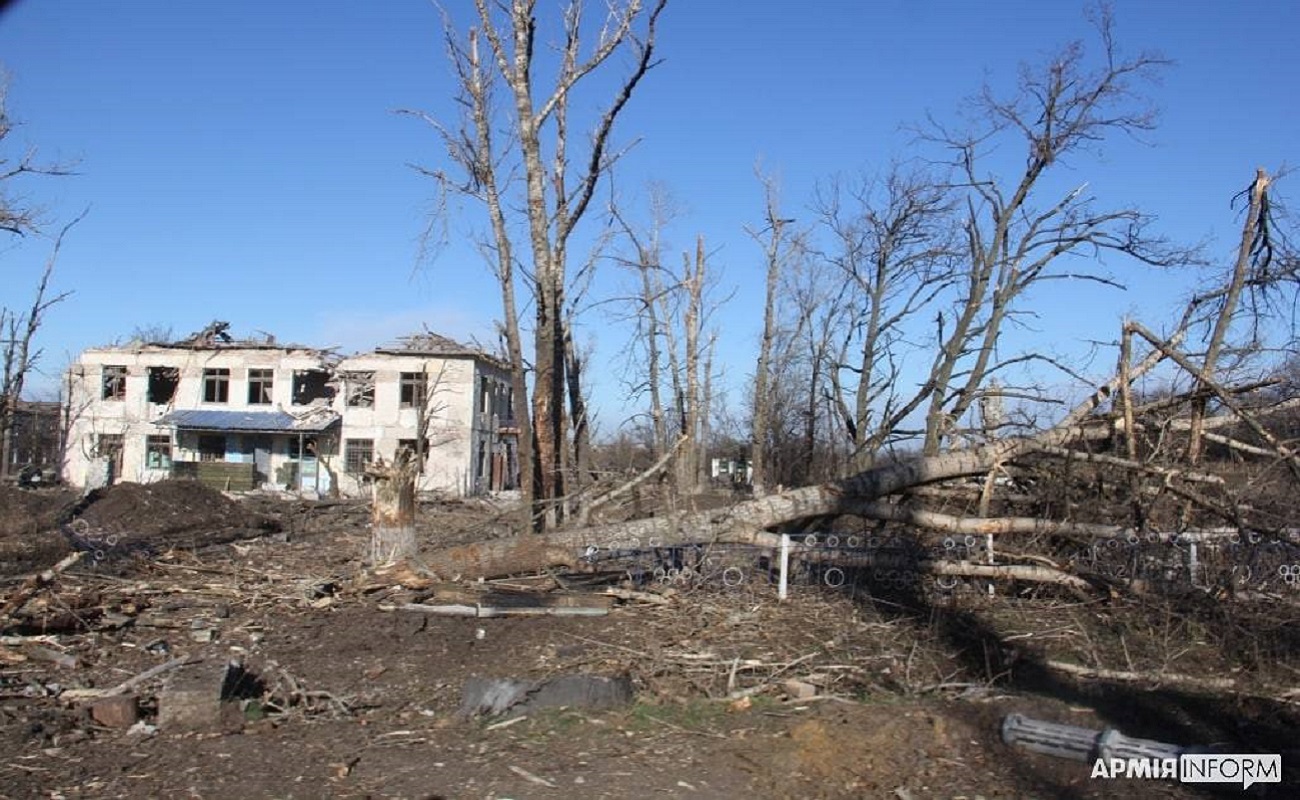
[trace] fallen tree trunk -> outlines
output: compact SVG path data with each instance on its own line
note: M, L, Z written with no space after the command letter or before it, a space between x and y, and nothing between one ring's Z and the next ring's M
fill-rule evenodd
M1066 662L1048 660L1042 663L1047 668L1082 678L1119 682L1147 683L1153 686L1170 685L1189 688L1206 689L1217 691L1230 690L1236 686L1235 680L1230 678L1211 678L1200 676L1155 671L1149 672L1125 671L1101 668L1087 667Z
M1059 521L1030 517L977 517L959 516L917 508L907 507L885 501L850 501L845 502L845 512L872 519L902 523L938 533L969 535L1030 534L1060 536L1077 539L1115 538L1126 537L1134 532L1131 528L1113 525L1067 521Z
M832 564L836 566L863 567L904 570L922 574L947 577L985 578L1003 580L1018 580L1036 583L1047 583L1083 591L1093 591L1096 587L1084 578L1045 565L1005 564L983 564L966 561L949 561L933 559L914 560L887 554L844 552L801 547L791 549L791 554L806 562Z
M544 536L524 535L450 548L430 555L427 566L446 578L473 578L530 572L550 566L574 566L588 547L608 549L663 546L698 542L757 543L761 530L795 519L851 512L845 499L884 497L914 486L985 473L1007 447L999 445L904 461L872 469L848 479L788 491L737 504L731 507L692 514L676 518L658 517L594 527L555 531Z
M1088 428L1084 423L1097 408L1115 394L1121 381L1118 375L1096 389L1055 426L1031 437L1014 438L932 456L919 456L875 467L848 478L762 497L727 508L674 517L658 517L600 526L554 531L542 536L529 534L449 548L429 555L427 566L445 578L475 578L534 572L552 566L574 566L588 548L615 549L709 542L756 543L764 530L786 522L814 517L852 513L855 504L878 501L908 489L957 478L985 475L994 467L1030 453L1061 446ZM1163 360L1182 337L1182 329L1162 348L1156 348L1124 375L1126 380L1136 380Z

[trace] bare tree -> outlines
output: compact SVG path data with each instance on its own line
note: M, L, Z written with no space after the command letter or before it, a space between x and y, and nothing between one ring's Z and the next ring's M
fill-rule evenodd
M673 215L670 200L664 188L652 186L649 195L650 221L645 231L638 230L621 210L616 202L611 202L610 213L623 238L631 248L631 254L615 257L620 264L635 273L636 289L627 299L633 308L632 318L635 326L635 335L629 343L629 387L634 397L643 393L648 397L651 434L651 453L657 460L669 447L668 423L663 398L663 340L665 327L671 322L660 317L669 289L665 286L667 269L662 260L663 254L662 231Z
M748 230L751 237L763 248L765 279L764 316L754 380L751 457L753 491L756 496L762 496L768 488L767 443L771 413L769 389L773 350L777 335L777 293L781 273L787 268L791 258L801 249L801 234L792 227L795 221L784 217L780 209L778 188L774 179L769 176L759 175L764 191L764 228Z
M1239 196L1246 196L1246 206L1241 237L1234 265L1225 285L1212 297L1203 297L1201 301L1218 306L1207 340L1200 371L1207 376L1216 376L1230 327L1239 314L1244 291L1263 291L1279 282L1295 265L1285 263L1288 255L1281 252L1286 243L1276 240L1270 209L1270 177L1261 167L1252 182ZM1198 379L1195 397L1192 403L1187 455L1190 463L1197 464L1201 460L1204 444L1204 423L1211 394L1203 379Z
M25 310L0 308L0 355L2 370L0 377L0 478L9 475L13 430L19 403L29 375L38 363L42 353L35 340L48 310L68 297L72 292L50 292L50 282L65 235L82 217L78 217L60 230L56 237L29 307Z
M965 266L955 284L951 309L937 318L937 346L927 381L928 403L923 447L926 454L936 454L956 423L980 398L984 383L1007 363L997 359L997 345L1021 298L1029 288L1050 280L1084 280L1112 284L1102 273L1062 268L1063 255L1111 250L1157 266L1178 263L1188 256L1147 232L1150 216L1132 208L1097 210L1084 182L1063 197L1043 198L1042 180L1064 161L1098 146L1110 135L1139 133L1153 127L1154 115L1132 84L1150 77L1167 62L1152 55L1122 58L1113 37L1113 20L1104 8L1095 21L1101 44L1100 66L1092 67L1082 44L1074 42L1039 70L1024 69L1016 92L1004 99L988 88L974 101L985 118L986 128L966 135L952 134L936 123L928 138L951 151L957 179L951 188L964 208ZM1012 181L1002 181L981 168L984 151L1004 135L1018 137L1025 151L1025 169ZM1037 353L1030 358L1050 360Z
M1167 334L1159 335L1134 321L1124 326L1117 370L1044 427L1029 419L1013 428L1003 425L1002 400L1018 391L999 382L1009 364L1047 357L1041 354L999 356L1002 331L1022 308L1025 291L1046 281L1072 279L1110 283L1104 274L1067 269L1063 256L1113 250L1152 265L1180 264L1185 254L1146 232L1147 216L1133 209L1097 211L1082 188L1044 199L1045 176L1064 158L1083 153L1111 134L1146 130L1150 113L1133 105L1130 83L1163 63L1154 58L1120 59L1113 45L1109 18L1098 20L1104 54L1099 69L1087 70L1081 47L1073 46L1039 72L1024 72L1018 96L1007 102L986 93L980 100L991 128L973 136L951 136L940 129L933 139L952 149L959 180L924 185L922 195L885 191L885 211L908 208L909 198L922 198L933 233L917 234L914 245L891 251L885 271L895 292L872 297L873 271L866 269L843 304L849 329L871 322L872 305L880 305L882 325L900 310L934 312L931 334L935 349L919 389L880 407L924 414L923 449L874 460L851 476L761 496L725 509L552 533L542 540L508 539L435 553L430 565L442 572L489 575L530 570L546 564L577 564L588 549L653 538L661 547L681 542L739 542L773 546L772 528L819 516L852 514L889 524L934 531L1092 539L1130 537L1141 530L1106 517L1096 503L1056 503L1051 496L1033 505L1036 516L1002 515L991 499L998 471L1053 469L1052 481L1116 482L1111 475L1131 475L1132 494L1163 505L1167 522L1170 500L1195 507L1198 522L1215 521L1245 531L1264 524L1275 530L1290 525L1289 504L1273 518L1215 472L1189 464L1187 449L1166 443L1193 423L1161 416L1205 395L1240 427L1214 436L1237 457L1261 459L1254 473L1278 472L1287 482L1280 496L1290 498L1300 477L1300 455L1248 402L1268 381L1235 382L1225 375L1220 354L1215 375L1183 348L1195 326L1205 324L1207 344L1221 339L1219 320L1236 321L1234 293L1296 274L1293 259L1284 273L1267 266L1266 247L1281 240L1264 216L1269 181L1262 175L1254 182L1240 254L1258 254L1243 280L1239 263L1218 288L1195 297ZM782 309L775 296L791 252L792 222L781 217L769 190L765 228L753 234L764 247L769 289L753 406L765 438L776 420L793 418L771 410L792 381L771 378L805 340L808 365L819 359L816 314L800 313L816 305L806 298ZM1008 553L1018 563L921 563L917 569L941 574L1044 581L1074 589L1140 587L1088 574L1082 565ZM994 137L1009 133L1023 139L1028 149L1025 171L1008 184L976 167ZM1164 363L1192 378L1192 390L1137 403L1134 386ZM978 504L946 508L926 507L937 483L957 491L974 476L984 478ZM891 374L895 340L886 337L867 362L879 370L862 379L874 382ZM981 436L954 436L958 421L985 400ZM866 234L828 252L879 256L879 241ZM964 247L927 249L946 240L944 220L952 204ZM1131 438L1141 432L1157 439L1155 446L1104 449L1118 431ZM857 426L864 418L841 396L841 417ZM882 233L908 213L879 213ZM897 266L914 255L919 275ZM763 440L755 435L758 466L764 466ZM791 405L812 407L807 398L790 393ZM802 556L832 559L840 555L805 551ZM854 272L844 259L834 265L846 276ZM1207 417L1200 423L1207 431L1222 424ZM798 281L783 284L798 295Z
M35 337L49 308L66 298L68 293L50 294L50 281L65 234L81 217L59 230L36 287L31 304L25 308L0 307L0 355L3 359L3 372L0 376L0 477L7 476L10 466L13 429L18 406L29 374L42 355L35 344ZM7 84L0 78L0 231L19 237L41 232L40 210L25 201L15 187L24 177L32 175L70 175L67 166L40 162L35 148L28 147L16 158L7 155L15 125L7 110Z
M939 180L920 171L906 172L896 166L883 180L833 181L821 190L816 203L818 226L827 240L818 258L834 267L842 281L843 291L832 300L838 315L827 321L838 325L839 340L834 368L829 371L832 395L852 450L852 461L858 471L869 466L883 447L916 435L903 425L929 396L928 386L904 383L900 368L920 354L914 342L919 321L933 313L936 299L958 279L952 213L954 200Z
M671 215L669 199L660 187L651 190L651 221L649 231L639 232L615 205L611 208L612 216L632 250L631 256L617 259L636 274L638 292L627 299L634 309L633 316L639 336L629 345L637 353L632 363L645 367L646 378L633 380L634 390L648 394L654 455L659 458L673 448L674 452L674 498L688 499L698 488L704 468L712 362L711 355L717 332L709 329L708 318L719 302L712 296L715 283L702 235L697 238L694 254L683 253L679 271L662 263L661 231ZM663 399L666 393L671 399L670 407ZM683 436L683 442L668 441Z
M449 126L423 114L439 133L454 164L464 173L460 180L441 170L426 170L444 190L479 199L487 213L492 234L482 243L502 288L503 328L521 424L521 457L531 468L533 480L524 482L536 515L545 528L561 521L570 461L570 413L565 400L581 397L581 373L577 366L566 300L570 277L567 267L571 237L586 212L600 180L621 153L610 148L615 122L652 65L657 24L667 0L628 0L610 5L594 37L584 18L585 3L578 0L564 4L560 16L558 66L546 89L538 80L535 53L538 25L533 0L514 0L510 4L475 0L476 22L462 35L448 18L444 24L447 49L459 82L459 101L465 110L458 126ZM587 126L587 149L575 159L569 98L589 77L608 70L617 53L629 53L631 65L598 118ZM535 308L533 325L531 418L527 413L524 350L515 284L523 277ZM495 102L500 89L512 111L504 114ZM527 243L517 247L511 232L526 229ZM528 253L530 263L521 263L519 252Z
M48 163L39 159L37 150L33 147L25 147L20 156L14 157L0 150L0 230L15 236L23 236L39 232L42 227L41 210L26 201L15 187L25 177L35 175L58 176L71 174L70 168L66 164ZM9 114L7 107L7 81L0 75L0 147L7 149L11 144L16 124Z

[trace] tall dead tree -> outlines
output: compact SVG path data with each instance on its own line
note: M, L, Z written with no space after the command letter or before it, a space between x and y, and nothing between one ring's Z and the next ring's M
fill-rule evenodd
M673 469L675 498L687 498L695 492L701 480L707 435L712 347L716 334L708 330L708 318L716 305L710 295L714 284L702 235L697 238L694 254L683 252L680 271L662 263L661 231L670 216L668 200L661 188L651 189L651 222L648 231L639 231L615 205L610 212L633 253L617 260L636 274L637 292L629 297L638 335L631 344L633 369L638 373L632 384L633 393L643 392L649 397L652 434L652 455L658 458L672 449L676 452ZM684 441L668 441L684 436Z
M81 217L59 230L36 285L31 304L23 307L0 306L0 397L0 478L9 475L15 419L28 376L38 362L41 352L35 341L46 311L67 297L68 293L51 293L50 281L65 234ZM28 147L16 158L9 155L15 124L7 110L7 85L0 81L0 231L19 238L41 233L42 222L39 210L27 202L17 187L25 177L36 175L56 176L70 174L66 166L39 162L35 148Z
M1069 508L1065 519L985 515L990 507L982 501L978 517L923 509L907 499L922 496L926 486L989 473L997 467L1041 467L1043 460L1060 460L1066 464L1092 464L1110 473L1120 470L1139 476L1153 496L1189 500L1211 518L1227 522L1241 530L1257 530L1259 525L1290 525L1290 515L1272 521L1249 502L1207 493L1226 484L1222 476L1189 469L1186 463L1093 452L1088 444L1111 436L1116 424L1113 402L1131 393L1125 388L1167 361L1199 378L1202 384L1264 443L1264 447L1238 442L1239 452L1285 459L1300 482L1300 455L1263 426L1254 412L1239 401L1260 384L1228 387L1206 373L1182 351L1184 341L1205 303L1225 289L1194 298L1169 336L1157 336L1136 322L1125 325L1125 356L1114 375L1081 400L1066 415L1047 429L972 443L968 441L939 454L914 453L891 461L883 460L850 477L768 495L727 508L678 517L660 517L534 537L520 537L447 549L430 557L429 566L446 575L490 575L531 571L547 565L579 566L591 548L636 548L638 543L655 542L657 547L693 542L726 542L776 546L778 539L769 529L813 517L845 514L949 534L1026 535L1085 540L1133 538L1136 530L1110 521L1081 519ZM1038 557L1026 563L982 563L921 561L907 568L939 575L1010 579L1052 583L1082 592L1099 585L1107 592L1121 587L1112 580L1085 579L1066 565ZM871 566L876 555L846 555L803 547L801 558ZM1144 421L1154 412L1188 402L1194 394L1160 399L1124 414ZM1134 355L1131 335L1135 334L1148 346L1144 355Z
M1166 265L1180 262L1186 256L1147 232L1150 216L1132 208L1097 210L1084 182L1064 196L1044 197L1043 180L1067 159L1096 147L1110 135L1146 131L1154 126L1154 113L1135 91L1134 82L1148 78L1167 62L1150 54L1126 58L1119 53L1113 37L1113 21L1104 9L1096 22L1102 51L1094 67L1081 43L1072 44L1039 69L1023 71L1017 91L1004 99L988 88L975 100L988 126L969 135L955 135L938 127L929 138L953 153L954 188L964 209L965 263L956 280L948 309L937 317L936 347L926 384L927 402L923 451L935 455L962 416L977 402L988 379L1008 363L997 355L1002 332L1027 289L1050 280L1080 280L1114 283L1100 273L1061 268L1062 256L1075 252L1116 251L1150 264ZM984 151L1004 133L1019 138L1025 153L1025 170L1008 182L982 169ZM1027 356L1049 364L1051 360L1042 353ZM1023 362L1023 353L1009 359Z
M802 391L797 413L802 427L795 463L800 464L799 474L785 482L798 486L842 475L833 402L834 374L838 356L837 339L842 329L848 285L823 262L809 258L799 260L785 278L783 295L793 319L787 324L791 341L788 349L791 358L797 362Z
M682 321L683 339L680 358L674 356L675 389L680 432L689 439L678 455L675 473L678 496L689 496L694 494L698 484L704 443L703 428L707 400L703 393L703 383L701 378L704 344L702 340L706 321L705 292L708 277L704 238L699 235L693 257L684 253L681 284L685 295L685 307ZM678 352L674 341L673 352Z
M1206 376L1215 376L1230 327L1239 310L1242 294L1250 280L1260 286L1260 275L1266 276L1272 262L1273 248L1270 242L1269 197L1270 176L1261 168L1252 182L1243 193L1247 197L1245 218L1237 254L1232 271L1218 301L1219 307L1207 341L1201 369ZM1202 380L1198 380L1196 393L1192 404L1187 456L1190 463L1197 464L1202 459L1204 423L1211 393Z
M68 297L71 292L51 292L50 282L65 234L80 218L62 229L56 237L33 295L31 303L25 310L0 307L0 371L0 477L8 476L12 455L14 427L20 400L30 373L36 366L42 353L35 340L48 310Z
M752 488L755 496L762 496L767 490L769 481L767 444L771 414L770 391L772 357L777 335L777 294L781 274L798 247L798 236L792 229L795 220L783 217L779 204L778 190L774 178L759 175L764 191L764 228L749 231L751 237L762 246L764 256L765 292L763 326L759 343L759 353L755 371L752 401L751 447Z
M844 288L836 300L839 341L834 368L830 370L831 393L852 450L851 462L857 470L868 468L884 447L915 435L902 426L929 396L925 387L902 379L901 367L921 355L914 344L917 322L933 311L932 304L954 281L957 268L951 194L934 176L895 168L881 180L833 181L822 189L817 200L818 226L826 241L817 257L835 268Z
M615 203L611 203L611 216L631 251L628 255L615 257L620 264L635 273L635 290L629 295L636 336L629 342L631 373L627 378L632 396L644 395L648 398L651 436L651 454L655 460L663 456L670 446L666 411L663 399L664 347L663 342L665 327L672 323L661 316L666 296L671 291L665 284L670 282L663 260L662 232L672 215L670 200L662 187L651 186L650 195L650 221L645 231L639 230ZM643 347L644 353L635 352Z
M539 80L536 50L539 25L533 0L513 0L509 4L475 0L476 22L462 35L448 18L444 37L459 84L459 101L465 110L458 126L448 126L427 115L463 176L459 180L440 170L427 170L444 190L464 194L483 202L492 232L483 244L502 288L503 334L515 384L519 420L531 419L521 434L521 455L532 475L525 477L535 518L544 527L554 527L562 518L572 456L569 397L581 397L581 375L576 366L566 300L570 276L567 268L571 238L586 212L599 181L621 153L610 148L615 122L652 65L658 21L667 0L629 0L610 4L598 26L584 22L585 2L574 0L561 7L556 73L549 80ZM631 64L598 117L587 125L570 118L570 95L592 76L612 69L619 53L627 53ZM526 414L524 349L515 284L522 277L534 303L531 414ZM569 135L580 125L584 128L585 152ZM497 91L503 92L511 112L503 114L494 101ZM527 230L527 240L518 246L511 237L518 229ZM528 264L521 263L520 253L528 254Z

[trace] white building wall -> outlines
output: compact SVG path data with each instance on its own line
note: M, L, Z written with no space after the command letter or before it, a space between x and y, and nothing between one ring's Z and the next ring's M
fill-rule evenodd
M426 376L426 400L430 415L427 460L418 484L420 490L440 490L462 495L472 488L467 482L469 478L474 368L473 359L370 353L344 359L338 366L338 373L374 373L374 398L372 407L348 407L347 392L341 391L335 399L335 409L343 415L343 443L339 449L340 465L346 457L346 444L349 439L372 440L374 456L389 463L393 461L402 440L415 440L421 409L402 404L401 374L408 373ZM355 494L366 490L358 474L340 474L340 481L346 492Z
M305 349L224 347L205 349L146 346L134 348L99 348L86 351L72 368L69 376L72 416L64 478L73 485L96 485L105 461L96 457L96 444L105 436L121 436L123 446L117 480L148 482L168 477L168 469L150 469L146 463L147 437L171 434L170 428L152 424L171 410L202 409L237 411L301 411L308 407L292 403L293 372L323 368L319 353ZM443 357L371 352L346 358L333 369L336 392L329 406L343 417L336 441L321 441L321 460L344 495L364 495L370 491L361 473L347 468L347 440L371 440L374 456L391 463L402 440L415 439L420 410L402 404L401 373L421 373L428 376L427 395L431 415L427 461L418 488L464 494L490 489L491 456L506 449L498 428L510 422L508 373L493 362L468 356ZM176 392L168 404L148 402L149 367L175 367L180 371ZM374 373L373 406L350 406L342 375ZM227 403L204 401L204 370L212 368L230 369ZM249 369L273 369L272 403L249 404ZM173 461L199 461L198 434L182 430L172 440ZM126 366L126 395L120 400L103 398L104 367ZM269 476L273 482L282 465L292 461L287 437L275 436ZM245 459L239 433L227 434L226 461Z
M70 370L71 417L64 479L75 485L95 484L95 474L103 467L96 457L96 446L103 435L122 435L123 449L117 479L145 483L168 477L168 469L150 469L146 464L146 445L148 436L171 434L170 429L152 424L174 409L206 409L240 411L302 410L305 406L294 406L292 393L294 371L321 369L320 356L309 350L223 348L204 350L147 346L138 348L103 348L86 350ZM148 397L150 367L173 367L179 369L177 388L170 403L151 403ZM204 403L204 370L211 368L230 370L227 403ZM273 369L272 404L249 404L249 369ZM104 398L104 368L112 366L126 366L125 396L120 400ZM172 459L179 461L198 460L196 435L183 433L173 442ZM233 461L239 458L240 443L233 433L226 444ZM273 453L272 472L289 457L286 451Z

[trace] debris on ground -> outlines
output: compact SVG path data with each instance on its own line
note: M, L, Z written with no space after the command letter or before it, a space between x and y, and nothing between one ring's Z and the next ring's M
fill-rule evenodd
M364 504L261 496L237 500L203 486L113 487L78 511L86 526L150 546L109 566L24 518L52 520L78 498L55 492L0 510L0 551L32 555L22 571L7 564L0 585L0 747L0 793L7 797L259 796L616 798L634 794L670 797L1195 797L1176 782L1091 781L1087 765L1015 748L1001 739L1007 716L1095 732L1108 729L1177 747L1230 742L1249 752L1283 752L1284 763L1297 763L1292 734L1300 722L1295 604L1137 598L1085 602L1052 595L970 592L917 598L885 585L796 586L782 603L761 569L744 582L641 584L624 575L545 575L468 584L442 582L413 568L365 574L359 569L369 534ZM428 549L493 536L497 511L482 505L438 501L421 508L420 537ZM480 614L480 609L601 609L602 615ZM474 608L474 616L443 616L420 606ZM52 536L64 549L37 544Z

